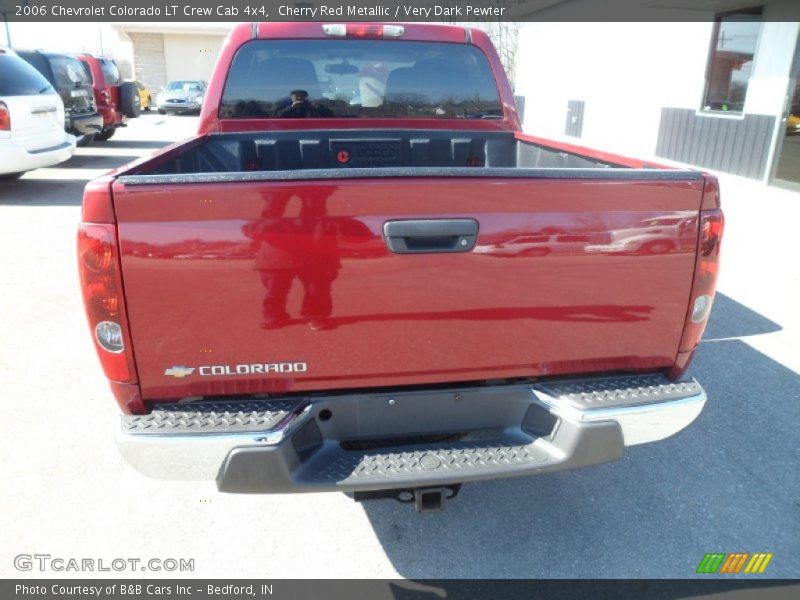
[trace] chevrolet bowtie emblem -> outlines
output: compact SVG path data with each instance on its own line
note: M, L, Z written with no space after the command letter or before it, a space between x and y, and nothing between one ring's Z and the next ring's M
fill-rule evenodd
M180 366L174 366L165 370L164 375L167 376L171 376L177 378L182 378L191 375L196 369L192 367Z

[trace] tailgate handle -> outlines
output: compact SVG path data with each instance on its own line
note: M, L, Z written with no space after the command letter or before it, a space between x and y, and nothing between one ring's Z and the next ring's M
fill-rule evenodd
M419 220L404 220L388 221L384 223L383 231L388 249L392 252L398 254L421 253L438 253L469 252L475 247L479 227L477 221L473 219L421 219Z

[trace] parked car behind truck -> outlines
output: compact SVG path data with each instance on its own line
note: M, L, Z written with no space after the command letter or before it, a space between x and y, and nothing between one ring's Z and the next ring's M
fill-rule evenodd
M684 377L708 318L715 289L722 224L717 183L713 177L522 134L509 82L489 38L478 29L440 25L266 23L234 27L222 49L203 105L198 135L92 182L86 188L79 237L79 262L88 320L101 362L123 413L117 446L128 461L147 476L215 480L220 491L246 493L349 491L359 499L389 495L434 511L465 482L544 473L614 461L629 447L664 439L691 424L707 398L699 382ZM665 229L676 241L673 253L621 255L587 251L586 245L615 231L645 227L656 217L696 219L690 227ZM567 252L502 254L503 247L543 232L581 237Z
M168 114L199 113L207 86L206 82L199 80L175 80L167 83L158 95L157 104L159 114Z
M75 56L83 63L85 71L92 81L97 108L103 119L103 129L95 135L95 141L106 141L111 138L119 127L126 127L126 119L139 117L140 111L140 103L138 89L133 82L124 82L115 61L111 57L97 56L89 54L80 54Z
M153 98L150 89L146 85L139 81L133 81L138 93L141 110L149 112L154 106Z
M81 62L70 55L37 51L21 51L17 50L17 54L41 73L61 96L65 109L65 130L75 136L79 146L88 145L103 128L103 117L97 112L91 78L84 69Z
M70 159L75 149L75 138L64 130L65 117L64 104L50 83L36 69L19 57L10 49L0 48L0 179L5 180L16 178L30 170L54 165Z

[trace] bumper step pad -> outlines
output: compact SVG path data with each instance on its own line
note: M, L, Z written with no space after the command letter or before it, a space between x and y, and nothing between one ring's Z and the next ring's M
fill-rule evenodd
M697 395L702 393L702 387L694 380L683 382L671 382L663 375L655 374L588 379L562 380L534 384L534 390L565 403L578 410L589 410L618 407L634 404L664 402Z
M288 400L263 401L256 400L234 402L202 402L182 404L157 404L149 415L125 415L122 420L122 431L139 435L146 434L162 435L167 434L186 434L219 433L232 434L252 432L267 432L275 428L299 407L302 403Z
M471 472L499 467L532 465L546 460L549 456L545 451L530 444L504 444L499 441L495 443L465 443L441 448L429 447L424 449L395 452L362 454L354 452L344 452L332 460L306 472L305 477L314 481L341 481L349 479L364 482L372 479L376 480L413 475L424 475L435 471L440 474L446 472L450 474Z

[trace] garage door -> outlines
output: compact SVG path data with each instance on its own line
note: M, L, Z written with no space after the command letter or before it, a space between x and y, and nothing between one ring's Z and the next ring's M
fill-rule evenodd
M209 80L220 49L224 40L224 36L194 35L164 35L164 50L167 80L186 79L192 79Z

